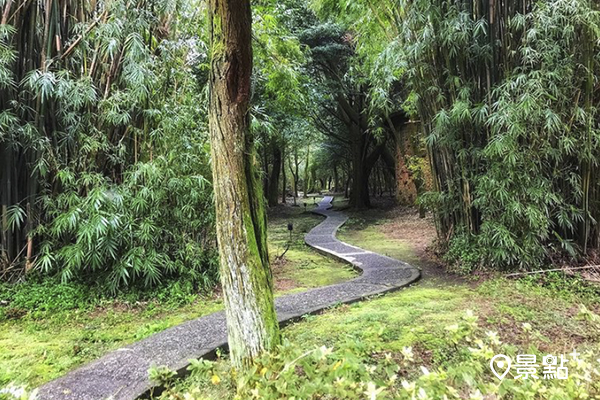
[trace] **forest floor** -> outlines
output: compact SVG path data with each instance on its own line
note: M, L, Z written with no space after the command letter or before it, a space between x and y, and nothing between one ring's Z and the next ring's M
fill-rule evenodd
M113 302L90 308L53 312L31 312L0 322L0 388L12 382L34 387L60 376L85 363L98 358L112 350L119 348L186 321L221 310L220 291L218 287L211 293L199 294L180 303L171 303L164 301L154 301L145 303ZM281 206L271 210L269 217L269 242L274 277L276 296L341 282L351 279L357 274L352 268L341 262L325 256L309 248L304 243L304 235L313 227L322 221L322 217L312 214L310 210L315 202L313 198L298 200L299 207ZM287 227L288 223L294 224L291 240ZM289 242L289 248L284 257L279 257L284 251Z
M461 349L451 342L448 327L458 324L471 312L476 316L479 332L497 332L501 341L512 345L523 354L532 350L552 354L568 354L575 350L581 353L589 350L600 356L600 330L598 325L581 316L581 305L596 313L600 312L600 298L598 288L581 286L581 282L572 282L559 275L513 280L486 275L468 279L448 273L429 249L436 235L431 217L420 219L417 210L411 208L389 207L388 201L375 201L375 208L367 211L355 212L347 211L351 219L338 231L338 238L353 245L408 262L421 268L423 273L421 281L406 289L362 302L336 307L316 316L306 316L303 321L286 327L283 332L285 340L299 354L309 354L311 350L323 346L345 349L350 341L355 349L367 349L366 365L385 367L384 354L391 355L392 360L401 360L403 349L410 347L414 353L415 364L431 369L447 366L455 361ZM234 398L234 385L227 380L228 362L225 357L211 370L222 378L220 385L201 375L193 376L176 385L169 393L183 393L193 388L203 398L217 399ZM404 372L414 377L422 372L418 369ZM492 375L486 370L477 373Z
M428 249L436 235L431 219L420 219L416 210L389 206L387 201L376 201L374 209L362 212L348 212L350 219L337 235L339 239L372 251L411 263L423 269L423 280L408 289L351 305L336 307L318 316L310 316L283 329L286 340L302 350L326 345L333 346L354 339L375 350L374 357L383 352L398 354L404 346L412 346L417 360L427 366L442 365L450 359L447 326L454 324L470 309L479 317L479 324L485 329L497 331L501 339L523 349L534 346L542 351L569 354L575 347L580 352L591 348L600 354L600 329L579 316L580 304L596 312L600 311L598 291L566 280L558 275L515 280L487 276L467 279L447 273ZM222 308L217 289L215 294L199 296L183 306L171 306L159 303L133 305L113 304L91 310L76 310L41 316L28 315L0 323L0 387L10 382L35 386L59 376L80 365L115 349L187 320L216 311ZM304 244L304 234L323 219L309 212L311 205L319 199L307 199L307 207L280 206L271 211L269 221L269 241L277 295L345 281L357 275L349 266L314 251ZM200 382L192 378L180 384L182 389L195 385L201 387L203 395L213 398L228 398L232 395L230 386ZM284 257L279 257L284 251L289 240L288 225L291 221L294 225L291 244ZM523 328L523 324L530 324L536 335ZM227 370L227 359L220 361L221 369ZM344 208L344 201L336 201L333 206Z

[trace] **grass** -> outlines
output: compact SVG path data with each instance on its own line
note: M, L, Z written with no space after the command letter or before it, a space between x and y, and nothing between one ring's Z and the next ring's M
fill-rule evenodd
M192 304L174 309L157 305L152 305L120 309L115 305L105 309L64 311L39 319L27 317L17 320L11 320L0 324L0 386L13 382L34 387L55 378L84 363L95 359L112 350L188 320L219 310L221 306L220 301L210 298L200 298Z
M339 233L341 239L355 245L412 263L423 268L425 278L418 284L402 291L355 304L338 306L318 316L306 316L302 322L285 327L284 335L296 350L304 352L324 345L339 348L351 343L372 358L369 362L377 363L383 352L397 358L405 346L413 347L417 364L432 367L452 364L455 356L448 342L447 326L455 324L471 309L478 317L482 329L498 331L501 341L511 343L523 352L533 346L541 351L567 354L575 348L581 352L588 348L600 353L600 330L589 321L578 317L581 303L598 313L598 292L578 282L556 275L528 278L516 281L496 278L477 283L432 271L431 263L423 259L423 233L428 231L427 223L404 213L372 210L354 215ZM198 297L193 303L177 307L154 303L128 306L115 304L91 310L77 310L46 315L42 317L29 316L0 323L0 386L12 381L37 386L107 352L182 322L221 309L221 303L216 297ZM290 245L284 257L273 262L277 295L348 280L356 274L349 267L313 251L304 245L303 238L305 233L323 219L308 212L313 199L308 199L307 211L302 207L277 207L270 216L269 224L271 259L275 259L282 254L289 240L288 222L295 224ZM199 386L203 396L216 399L232 397L231 386L203 383L190 379L181 387ZM523 323L530 323L536 333L534 337L523 330ZM229 370L227 359L222 359L218 368L222 371Z
M401 359L403 348L410 347L414 350L416 364L431 368L448 367L456 362L457 350L449 341L449 332L446 327L460 323L469 309L477 316L481 332L497 331L502 342L509 343L521 355L533 349L546 354L567 354L575 349L580 352L590 350L600 356L600 331L597 324L581 318L580 307L581 303L596 312L600 311L598 292L558 275L548 275L543 283L539 278L529 278L515 281L497 277L480 282L466 281L456 277L431 272L432 263L422 258L422 249L411 245L411 235L421 235L423 229L415 229L427 222L400 214L393 215L376 210L355 214L338 235L341 239L364 248L410 262L423 268L426 279L405 290L350 305L342 305L316 316L306 316L303 321L284 328L284 337L300 355L322 346L345 349L350 345L354 350L368 354L366 365L381 363L382 354L390 354L393 359ZM177 390L186 391L193 387L199 388L200 398L232 398L235 393L232 384L219 386L202 379L192 377L180 384ZM215 368L225 375L229 369L227 359L222 359ZM405 371L408 377L421 374L418 368L412 371ZM526 329L524 324L531 324L531 331Z
M308 247L304 244L304 237L312 227L323 221L323 217L311 213L310 209L314 207L311 199L306 199L307 209L303 207L279 207L271 215L269 221L269 239L272 263L276 284L276 294L289 293L332 284L348 280L356 276L356 272L348 265L337 260L324 256ZM288 228L289 222L293 223L293 231L290 239ZM285 251L289 243L289 250ZM278 257L285 253L283 258Z
M222 309L222 304L218 296L197 294L186 300L180 305L156 301L140 304L128 302L106 302L102 305L57 312L31 312L0 322L0 388L11 382L36 387L108 352L178 324ZM276 284L276 296L313 287L331 284L350 279L356 273L345 265L313 251L304 244L304 234L314 226L321 222L322 218L309 212L312 207L312 198L306 200L308 207L278 207L271 214L269 220L269 242ZM294 228L290 248L282 259L276 260L286 247L289 237L287 222L293 222ZM77 296L86 296L85 292L81 293L72 293L73 301L77 307Z

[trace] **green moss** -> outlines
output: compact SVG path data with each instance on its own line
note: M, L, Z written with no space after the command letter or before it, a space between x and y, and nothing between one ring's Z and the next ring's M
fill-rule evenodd
M55 378L84 363L97 358L109 351L149 336L155 333L188 320L220 310L221 306L220 302L212 299L200 299L196 303L174 309L158 306L148 306L130 310L124 306L122 310L113 307L105 311L99 310L92 312L76 310L58 313L39 320L31 318L4 322L0 324L0 386L13 382L36 386Z
M285 286L279 293L286 293L305 290L311 288L333 284L349 280L358 275L355 270L348 264L319 253L306 245L304 241L305 235L315 226L323 221L323 217L313 214L302 207L280 207L270 216L268 225L270 257L276 278L290 281L291 290ZM290 237L288 229L288 223L292 223L294 228ZM284 257L280 258L289 244L289 248ZM309 205L312 199L306 199Z
M308 348L323 344L332 345L349 340L360 340L376 351L400 351L401 347L411 345L418 341L427 348L434 349L438 342L437 337L443 337L443 327L450 324L462 315L464 302L470 296L464 287L452 291L430 288L413 288L362 303L339 307L320 316L309 319L304 323L291 326L285 332L289 339Z
M402 240L392 239L388 237L380 231L380 221L376 220L368 220L356 218L350 218L348 222L339 229L338 238L343 241L377 253L410 263L418 266L422 261L414 252L410 243Z

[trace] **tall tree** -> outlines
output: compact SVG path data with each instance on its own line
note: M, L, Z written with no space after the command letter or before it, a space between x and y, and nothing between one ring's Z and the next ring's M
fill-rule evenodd
M353 67L356 55L351 35L341 26L328 23L315 26L304 31L300 38L311 50L312 62L308 67L314 76L315 90L319 95L315 97L319 100L316 111L312 113L312 119L316 128L326 135L333 137L346 147L352 161L350 203L352 207L362 209L370 207L369 189L368 185L372 170L386 148L386 142L390 133L385 125L378 122L381 118L369 107L368 96L369 86L367 77L358 69Z
M209 0L209 15L211 47L210 104L209 118L212 149L214 188L216 207L217 232L221 265L221 276L227 320L229 343L233 365L237 368L247 367L260 354L278 344L280 340L279 328L274 309L272 275L269 264L266 236L266 218L261 184L255 170L253 139L250 134L249 109L253 60L252 55L252 20L249 0Z

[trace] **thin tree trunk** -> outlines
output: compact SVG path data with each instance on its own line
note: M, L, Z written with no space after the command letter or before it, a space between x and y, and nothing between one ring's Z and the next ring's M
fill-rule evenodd
M271 271L269 265L266 237L266 217L260 183L255 170L253 141L250 135L249 105L251 89L252 57L251 36L251 12L249 0L209 0L209 14L212 55L210 78L210 129L216 211L216 227L221 265L221 275L232 364L237 368L248 368L256 357L273 348L280 342L279 328L274 307Z
M334 191L337 192L340 190L339 178L337 165L334 165L333 171L334 173Z
M282 157L282 153L279 147L278 143L273 143L272 149L273 163L271 173L269 177L268 188L268 201L269 207L273 207L277 206L278 202L279 194L279 180L281 169Z
M304 175L304 192L303 197L306 198L308 197L308 194L311 188L310 187L310 174L309 170L310 156L310 146L307 146L307 152L305 168Z
M285 146L282 150L281 158L282 158L281 168L282 178L282 204L286 204L287 200L286 201L287 193L287 175L285 166L286 162Z

